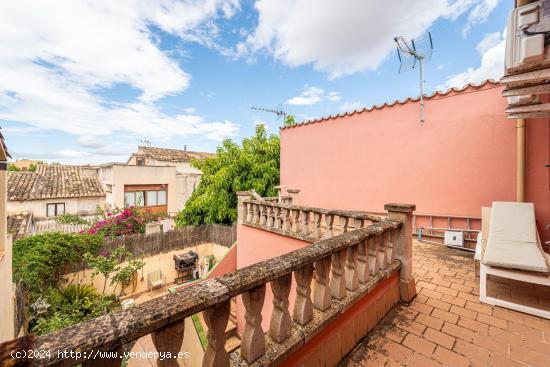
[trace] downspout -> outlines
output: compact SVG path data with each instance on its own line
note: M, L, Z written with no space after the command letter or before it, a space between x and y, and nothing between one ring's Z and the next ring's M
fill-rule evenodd
M525 149L526 143L525 126L525 119L516 119L516 144L517 148L516 157L516 166L517 170L516 175L516 202L525 202ZM516 0L516 8L530 3L533 1L531 0Z
M517 119L516 124L516 130L517 152L517 170L516 185L517 189L516 196L516 202L525 202L525 147L526 143L525 128L525 119Z

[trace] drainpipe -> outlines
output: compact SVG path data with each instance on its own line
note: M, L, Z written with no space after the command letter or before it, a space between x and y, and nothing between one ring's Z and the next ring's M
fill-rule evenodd
M521 202L525 201L525 148L526 144L525 131L525 119L517 119L516 124L516 141L517 145L516 162L517 171L516 182L516 201ZM516 8L533 2L533 0L516 0Z
M517 119L516 124L516 130L517 152L517 172L516 185L517 189L516 196L516 202L525 202L525 146L526 142L525 131L525 119Z

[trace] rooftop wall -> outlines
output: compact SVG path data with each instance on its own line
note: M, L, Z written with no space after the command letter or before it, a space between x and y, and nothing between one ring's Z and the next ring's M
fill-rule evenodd
M425 124L419 124L419 104L412 101L307 124L281 129L281 184L301 190L298 202L302 205L381 212L386 202L408 202L417 204L417 213L444 214L467 216L480 216L481 206L490 206L494 200L515 200L516 159L515 122L505 119L506 100L501 96L502 86L489 82L479 87L471 86L461 91L452 91L447 94L436 94L425 102Z

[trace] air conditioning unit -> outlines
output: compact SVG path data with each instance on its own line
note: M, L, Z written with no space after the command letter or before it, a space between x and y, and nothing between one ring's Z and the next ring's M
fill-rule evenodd
M506 74L511 74L550 65L550 49L546 40L547 32L550 32L550 0L542 0L525 5L517 8L512 11L509 17L507 27L505 61Z
M456 247L464 247L464 233L461 231L445 231L444 234L444 245Z

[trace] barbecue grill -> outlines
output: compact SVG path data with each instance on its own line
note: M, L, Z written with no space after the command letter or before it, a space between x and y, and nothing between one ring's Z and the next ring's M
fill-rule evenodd
M195 278L195 274L196 266L198 258L198 254L192 251L182 254L177 254L173 256L174 260L175 268L178 274L175 280L176 284L180 284L186 281L191 280Z

